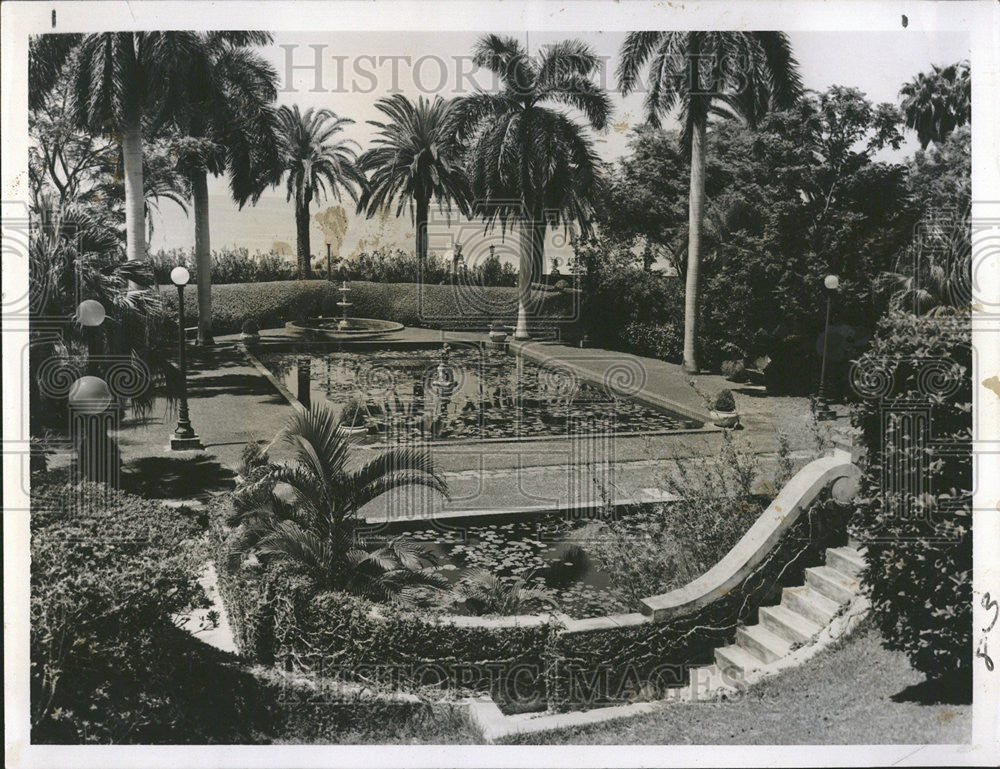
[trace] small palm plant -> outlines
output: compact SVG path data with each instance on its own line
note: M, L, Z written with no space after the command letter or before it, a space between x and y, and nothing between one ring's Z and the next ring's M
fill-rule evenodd
M505 580L488 571L478 568L468 570L452 589L453 600L476 615L496 614L501 615L513 615L544 606L554 607L554 603L550 595L544 590L529 587L531 575Z
M342 590L375 600L412 599L418 587L444 587L445 581L437 571L434 557L419 544L398 536L370 549L357 530L357 511L367 503L396 488L421 485L447 495L447 482L435 471L429 453L407 448L393 448L350 470L351 449L349 443L331 409L319 406L294 414L281 437L293 448L294 460L278 464L270 462L267 453L255 447L245 452L238 470L243 479L233 496L234 512L228 523L239 528L230 545L229 569L237 569L251 555L266 565L278 565L309 578L318 590Z

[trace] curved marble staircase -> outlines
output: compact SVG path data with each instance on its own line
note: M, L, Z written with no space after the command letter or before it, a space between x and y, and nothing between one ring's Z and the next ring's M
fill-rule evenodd
M814 641L859 594L858 576L864 565L863 553L853 546L827 548L825 565L807 568L804 573L805 585L783 588L781 601L778 605L761 607L758 612L758 624L739 627L734 643L715 649L715 664L691 671L691 696L698 699L716 696L720 690L739 690L773 668L797 649Z

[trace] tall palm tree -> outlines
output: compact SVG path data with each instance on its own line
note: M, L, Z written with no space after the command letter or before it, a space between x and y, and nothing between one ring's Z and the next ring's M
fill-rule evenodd
M444 581L432 568L435 559L417 543L398 537L369 550L356 531L358 509L395 488L421 485L447 495L447 483L434 469L430 453L401 447L386 451L353 468L349 441L330 408L317 406L293 415L282 435L293 451L292 462L274 465L253 445L245 454L240 471L244 480L233 497L235 512L229 523L241 527L231 542L229 566L234 568L250 553L270 563L278 563L308 576L319 589L340 589L379 600L399 595L414 586L444 586ZM291 500L277 492L278 483L291 490Z
M670 32L645 31L629 33L621 49L618 76L622 94L628 94L636 88L640 71L649 61L649 82L644 105L649 122L656 127L661 117L679 107L684 130L685 145L690 147L691 165L689 203L689 227L685 309L684 370L697 372L697 320L702 231L705 199L705 147L708 122L711 115L742 119L752 126L769 110L790 108L801 95L802 87L788 37L780 32Z
M931 73L920 73L900 90L901 104L906 126L916 131L922 148L926 149L930 142L941 143L951 131L971 121L971 77L969 61L964 61L943 68L933 64Z
M571 40L548 46L532 58L514 38L490 34L479 40L474 49L474 62L498 75L501 87L498 93L480 91L455 101L449 120L450 129L466 149L466 167L475 213L483 217L488 226L520 226L519 304L516 338L528 338L529 299L533 281L539 280L544 262L544 240L547 226L576 222L584 232L588 231L602 166L583 125L565 112L546 105L560 105L580 111L593 129L605 128L611 111L609 98L590 78L600 65L597 57L586 44Z
M297 251L299 280L311 277L310 230L310 218L309 207L315 196L332 197L340 203L343 189L356 204L367 185L364 174L358 165L357 144L351 140L337 137L352 120L338 117L328 109L308 109L303 115L296 104L292 107L282 106L278 112L279 140L276 164L263 179L273 185L279 184L282 178L287 178L287 199L295 201Z
M184 109L187 84L204 78L209 70L209 56L203 35L195 32L111 32L85 35L75 53L76 61L71 84L75 120L79 126L96 134L113 137L119 142L122 150L124 172L126 231L126 252L128 260L146 260L143 182L143 133L169 122Z
M188 139L180 143L180 165L190 179L195 219L195 255L198 295L198 343L212 344L211 256L207 176L228 173L233 199L242 207L249 199L256 201L262 189L254 183L257 167L275 165L277 127L274 110L270 106L277 94L277 73L271 65L250 47L270 44L272 35L262 32L211 32L203 34L203 42L208 58L205 76L188 84L185 108L175 121Z
M388 207L397 199L396 217L400 215L405 202L409 200L411 216L416 223L416 253L421 269L425 265L428 248L427 220L432 197L443 208L455 202L463 213L467 213L467 183L461 163L459 148L447 126L449 104L439 96L431 102L421 96L416 105L403 94L377 100L375 107L390 118L388 123L367 121L379 129L373 141L375 147L361 155L360 166L365 172L370 173L369 186L359 201L359 211L366 209L369 217Z

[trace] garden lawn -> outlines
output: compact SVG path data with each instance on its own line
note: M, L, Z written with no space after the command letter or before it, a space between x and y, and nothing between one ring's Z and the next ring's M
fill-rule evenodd
M945 744L969 743L971 736L971 703L921 704L927 696L923 675L913 670L904 654L883 650L878 632L867 622L851 636L803 665L754 686L742 697L732 701L671 705L656 713L617 722L512 738L510 742L529 744Z
M513 325L517 312L517 289L510 287L485 287L351 281L348 301L354 304L349 309L350 316L390 320L409 326L437 328L487 328L494 319ZM241 333L244 321L253 320L262 328L275 328L302 317L340 317L341 309L336 305L342 298L336 283L320 280L221 284L212 286L214 335ZM574 319L574 293L570 291L536 290L532 296L538 315L557 319ZM160 289L167 317L175 320L177 311L177 291L173 285L162 285ZM185 295L186 325L195 325L198 305L196 291L190 288Z

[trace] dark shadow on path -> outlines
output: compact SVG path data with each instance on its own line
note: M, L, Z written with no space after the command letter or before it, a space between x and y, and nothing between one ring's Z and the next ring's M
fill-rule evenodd
M121 480L123 490L150 498L169 499L183 499L233 488L235 476L233 472L205 454L198 454L188 457L168 457L156 456L139 458L123 465Z

